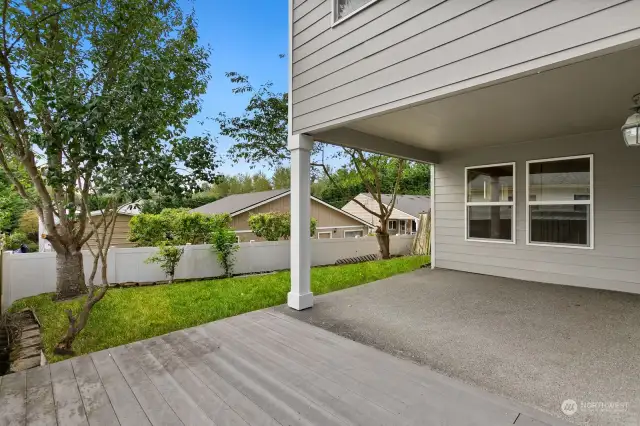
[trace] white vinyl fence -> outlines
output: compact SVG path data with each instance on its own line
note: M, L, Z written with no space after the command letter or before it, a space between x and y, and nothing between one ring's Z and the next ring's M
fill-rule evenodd
M56 274L55 253L37 253L17 254L5 252L2 258L2 312L16 300L33 295L55 292ZM110 284L135 283L145 283L163 281L167 279L157 264L146 264L145 260L158 249L151 247L141 248L113 248L108 251L108 280ZM234 269L235 274L255 273L290 269L290 241L267 242L240 243L235 256L236 261ZM340 239L312 239L312 266L330 265L341 259L378 253L378 245L375 237ZM176 272L175 279L196 279L217 277L223 275L223 271L209 245L194 245L186 247ZM393 255L410 253L413 235L391 236L391 251ZM87 278L91 270L92 259L90 252L83 252L85 273ZM99 274L96 282L100 283Z

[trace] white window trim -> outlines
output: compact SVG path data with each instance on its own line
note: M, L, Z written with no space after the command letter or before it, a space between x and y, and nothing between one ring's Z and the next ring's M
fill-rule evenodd
M594 249L594 179L594 165L593 154L582 155L532 160L526 162L526 232L526 245L536 246L590 250ZM545 201L529 201L529 191L530 193L529 182L529 165L535 163L558 161L575 159L590 158L590 200ZM589 245L575 245L535 242L531 242L530 217L530 206L533 205L589 205Z
M318 232L318 237L316 238L321 239L320 236L322 234L329 234L329 239L333 239L332 238L333 233L330 231L322 231Z
M343 233L343 238L363 238L365 235L364 231L361 229L354 229L350 230L345 230ZM346 233L348 232L361 232L362 235L355 237L346 237Z
M358 13L369 7L375 3L380 0L371 0L359 8L353 11L347 15L336 20L336 6L337 0L331 0L332 8L331 12L332 14L332 28L347 20Z
M516 223L517 219L516 208L516 203L517 181L516 177L517 171L515 162L508 162L504 163L499 163L482 165L465 167L464 188L464 195L465 199L464 208L464 221L465 241L472 242L482 242L502 244L516 244ZM489 202L468 202L468 171L471 170L489 167L506 166L509 165L513 167L513 201ZM468 207L477 206L512 206L512 236L511 240L506 240L479 238L469 238Z
M391 220L388 220L388 225L387 223L388 230L398 230L398 221L395 219ZM391 227L391 223L394 223L394 227Z

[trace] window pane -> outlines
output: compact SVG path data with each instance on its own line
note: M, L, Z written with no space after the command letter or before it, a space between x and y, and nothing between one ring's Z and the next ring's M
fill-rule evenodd
M513 201L513 165L504 165L502 166L493 166L470 169L467 170L467 193L469 202L500 202Z
M590 205L536 205L530 207L530 238L531 242L589 246L589 231Z
M348 15L352 12L363 6L373 0L336 0L336 19L339 19Z
M344 235L345 238L349 238L362 237L363 235L363 231L361 230L357 230L359 231L346 231Z
M535 163L529 163L529 189L530 199L537 201L560 201L589 200L590 196L590 158L575 159Z
M489 239L512 240L512 228L513 206L470 206L468 209L468 238Z

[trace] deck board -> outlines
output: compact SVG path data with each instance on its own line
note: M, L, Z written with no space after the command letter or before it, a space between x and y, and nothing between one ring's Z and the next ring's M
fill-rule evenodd
M196 425L237 426L334 425L338 426L452 425L490 424L494 426L523 423L544 425L566 424L541 415L544 421L535 419L518 404L493 396L419 366L270 310L264 310L234 317L139 342L105 350L21 373L0 377L0 425L65 425L181 426Z
M106 392L112 405L119 422L123 426L150 426L151 424L143 409L122 374L108 350L95 353L91 354L91 358Z
M55 406L53 395L53 389L51 383L51 377L49 368L45 366L27 370L26 386L27 384L27 409L26 424L29 426L53 426L57 425Z
M144 411L152 425L157 426L181 426L183 424L138 363L135 356L131 354L125 346L109 349L109 352L132 392Z
M71 359L71 365L73 369L89 423L92 426L118 426L119 422L107 393L103 386L92 360L89 355Z
M0 387L0 424L8 426L17 426L26 424L26 372L20 372L4 377Z
M71 364L70 360L67 360L50 365L50 369L54 398L56 407L57 419L59 425L80 426L87 426L88 422L82 400Z

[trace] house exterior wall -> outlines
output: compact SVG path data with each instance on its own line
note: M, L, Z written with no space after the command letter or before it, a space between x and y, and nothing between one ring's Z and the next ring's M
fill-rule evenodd
M377 226L380 220L354 201L352 200L342 207L343 210L355 216L376 226ZM377 202L370 197L363 194L359 194L355 198L369 208L375 211L379 209ZM403 220L411 220L415 219L413 216L394 208L390 217L390 219Z
M344 230L358 230L362 229L365 236L368 232L368 228L358 221L326 206L312 199L311 202L311 216L317 220L317 229L315 239L318 232L331 230L333 233L332 238L342 238ZM249 216L253 214L275 212L290 212L290 194L233 217L231 225L234 230L239 231L249 231L250 229L248 222ZM252 240L259 241L262 240L250 232L237 232L241 242L251 241Z
M525 143L452 152L443 155L441 164L435 166L434 190L435 194L435 238L434 245L435 267L535 281L624 291L640 293L640 174L637 169L640 164L640 149L626 148L618 128L614 130ZM580 155L593 153L593 208L594 234L593 249L526 245L526 161L531 160ZM465 167L509 162L516 162L516 244L502 244L487 242L465 241L465 212L464 193Z
M118 214L116 218L116 222L114 226L113 235L111 245L113 247L126 248L131 247L135 247L135 244L129 241L128 237L130 228L129 227L129 223L132 217L133 216L128 215ZM94 239L90 239L86 244L92 248L96 248L96 244Z
M570 61L604 50L617 48L626 43L637 43L640 38L640 0L517 0L464 0L453 1L431 0L379 0L355 15L332 27L332 0L292 0L292 126L294 134L308 132L443 96L520 75L525 75L543 67Z

